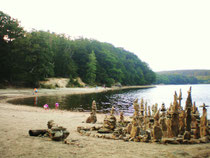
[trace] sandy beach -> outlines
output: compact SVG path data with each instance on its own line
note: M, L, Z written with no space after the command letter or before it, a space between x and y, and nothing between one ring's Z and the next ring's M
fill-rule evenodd
M152 158L157 157L167 157L171 158L186 157L210 157L210 144L182 145L165 145L153 143L133 142L125 142L121 140L111 140L86 136L82 136L76 131L78 126L82 126L89 127L94 125L83 123L89 115L89 113L81 112L73 112L62 110L54 110L56 109L45 110L42 108L19 105L14 105L7 103L7 100L15 98L26 97L32 96L33 90L31 89L0 89L0 157L3 158L43 158L49 157L54 158L76 158L113 157L129 158L142 157ZM67 140L72 143L68 145L61 142L56 142L52 141L48 138L34 137L29 136L28 131L31 129L46 129L48 120L53 120L58 124L66 127L70 134ZM105 89L100 87L98 88L65 88L49 90L50 89L39 89L37 95L52 95L71 94L92 93L96 93L111 89ZM95 126L101 126L104 118L104 114L97 114L98 121Z

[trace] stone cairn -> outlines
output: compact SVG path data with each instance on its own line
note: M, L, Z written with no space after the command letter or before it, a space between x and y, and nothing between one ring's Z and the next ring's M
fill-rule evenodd
M96 123L97 119L96 114L97 109L95 100L93 100L92 105L92 110L89 117L87 118L86 123Z
M192 91L191 87L190 87L186 101L184 109L181 104L182 98L182 94L181 89L178 97L176 91L174 94L174 98L173 103L171 103L168 109L166 108L164 102L159 110L158 104L152 105L152 109L142 98L139 106L138 99L134 99L133 105L134 113L130 120L126 120L121 111L119 122L114 115L115 110L113 106L109 116L105 116L104 122L102 127L92 127L88 128L82 127L78 127L77 131L82 135L86 135L101 138L129 141L140 142L156 142L164 144L187 144L210 143L210 137L209 126L207 118L207 108L208 106L204 104L200 107L204 109L201 118L195 102L192 105L191 91Z
M103 125L99 130L98 132L101 133L112 133L114 130L116 126L116 117L114 115L115 109L113 105L110 112L110 115L105 117Z
M52 140L57 141L65 141L63 142L67 141L65 139L69 136L70 132L65 128L61 126L59 126L53 121L55 120L51 120L47 122L48 129L34 130L29 130L29 135L32 136L50 137Z

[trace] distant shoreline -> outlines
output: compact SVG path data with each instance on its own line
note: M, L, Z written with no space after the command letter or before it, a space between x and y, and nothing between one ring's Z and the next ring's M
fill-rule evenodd
M152 88L157 87L154 85L145 85L141 86L130 86L114 87L108 88L110 87L104 88L105 87L83 88L65 88L47 89L41 89L43 88L38 89L38 93L35 95L39 96L43 96L58 95L67 95L82 94L99 93L109 91L114 91L128 89L139 89ZM35 96L33 93L33 89L25 88L8 88L6 89L0 89L0 97L1 101L0 102L6 102L11 99L20 98L34 97Z

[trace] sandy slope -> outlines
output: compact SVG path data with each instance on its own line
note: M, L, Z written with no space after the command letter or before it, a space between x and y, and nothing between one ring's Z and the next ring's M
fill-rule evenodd
M115 140L108 140L106 139L83 136L76 132L77 126L91 126L91 124L82 123L89 115L89 113L72 112L57 110L52 110L46 111L41 108L25 106L13 105L6 103L6 99L2 99L5 97L24 97L31 96L32 91L28 89L17 90L11 89L9 90L0 90L0 158L29 157L41 158L48 157L58 158L85 157L87 158L92 157L114 157L118 158L127 157L169 157L173 158L180 157L210 157L210 144L188 145L165 145L145 143L126 142ZM47 121L52 119L57 123L65 127L70 131L69 141L74 141L74 144L67 145L60 142L53 142L47 138L31 137L27 134L29 129L43 129L47 128ZM59 94L60 89L56 91L50 90L40 90L38 95L55 94ZM101 124L105 115L101 114L97 115L99 122L97 125L101 125ZM83 92L86 90L78 89L76 93Z

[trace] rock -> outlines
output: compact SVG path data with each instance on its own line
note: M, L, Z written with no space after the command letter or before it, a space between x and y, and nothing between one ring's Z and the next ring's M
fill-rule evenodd
M132 123L129 123L126 128L127 129L127 133L130 134L131 132L132 127Z
M57 141L61 141L63 137L63 132L61 131L57 131L54 133L54 137L53 135L52 140Z
M140 129L138 125L137 119L134 117L132 123L132 128L130 133L130 137L133 138L134 138L139 135Z
M61 131L55 130L57 131L51 131L50 129L51 133L50 136L51 134L51 139L55 141L62 141L66 139L70 133L68 131L64 131L60 130Z
M207 111L206 107L209 107L204 104L200 107L203 107L203 114L200 120L200 137L204 137L209 135L208 123L207 116Z
M189 144L190 143L189 140L185 140L185 138L182 143L183 144Z
M87 118L86 123L96 123L97 119L96 115L96 111L97 109L95 100L93 100L92 105L92 110L89 117Z
M200 144L200 140L198 139L190 139L189 143L192 144Z
M181 145L183 142L183 138L176 138L176 142L177 140Z
M50 129L54 126L56 126L56 123L55 125L54 120L49 120L51 121L48 121L47 125L49 130Z
M70 133L71 132L67 131L67 129L61 126L59 126L56 124L55 124L53 120L49 120L47 124L48 128L47 132L50 138L55 141L62 141L68 137ZM80 131L81 129L82 128L77 129Z
M209 136L204 136L206 137L203 137L199 139L201 143L209 143L210 141Z
M128 137L124 137L123 139L126 143L127 141L128 143L129 139Z
M106 128L103 127L99 129L98 132L99 133L112 133L113 131L113 130Z
M161 117L159 120L160 127L162 130L163 136L166 137L167 135L167 131L166 118L165 117Z
M97 121L97 117L91 113L89 117L87 118L86 123L96 123Z
M118 127L114 130L113 135L116 135L114 136L119 137L121 134L121 136L125 136L125 133L124 133L122 128Z
M140 139L144 142L149 142L151 139L150 132L148 131L146 131L146 133L142 139Z
M179 143L176 139L172 138L163 138L161 141L161 143L166 144L179 144Z
M161 128L158 126L154 126L152 133L153 131L153 140L156 141L160 141L163 135L162 132Z
M185 140L190 140L191 139L191 135L190 132L186 131L185 130L184 137Z
M140 129L138 126L132 126L132 128L131 132L130 137L133 138L139 135Z
M140 142L140 140L138 138L134 138L134 142Z
M146 133L146 131L142 129L141 128L139 134L141 135L145 135Z

